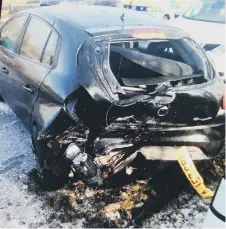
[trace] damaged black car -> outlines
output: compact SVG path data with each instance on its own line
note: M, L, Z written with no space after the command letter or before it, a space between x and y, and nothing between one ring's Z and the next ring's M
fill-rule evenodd
M225 124L224 97L224 85L213 64L200 46L185 33L180 30L166 25L148 16L122 9L97 6L73 5L65 5L25 10L14 16L0 30L0 94L4 100L24 123L31 133L33 149L39 164L41 176L45 179L61 181L68 179L70 173L90 184L102 184L106 178L124 169L141 153L147 160L158 160L171 161L175 160L174 152L178 147L186 146L193 160L205 160L215 156L224 149Z

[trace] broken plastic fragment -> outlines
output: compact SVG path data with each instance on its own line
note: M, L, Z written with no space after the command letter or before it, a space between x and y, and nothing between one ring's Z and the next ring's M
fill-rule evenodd
M133 172L134 168L130 166L128 167L126 167L126 174L131 175Z

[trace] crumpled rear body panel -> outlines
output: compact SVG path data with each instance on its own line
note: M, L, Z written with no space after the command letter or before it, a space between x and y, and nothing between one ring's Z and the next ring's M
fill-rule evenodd
M119 101L118 93L124 93L123 89L120 86L113 74L109 69L108 59L109 55L109 38L101 42L96 42L91 39L85 43L82 47L79 54L78 60L80 68L80 83L89 93L96 101L102 100L106 100L110 102L115 102Z
M218 114L220 108L223 89L223 85L221 79L217 76L211 79L207 82L196 85L182 86L174 87L170 82L156 82L156 90L151 93L145 90L135 90L131 87L127 87L121 85L111 70L109 61L110 51L110 43L111 39L128 39L132 37L128 35L122 34L117 35L89 38L82 46L78 54L78 74L80 86L77 90L66 99L64 106L53 106L45 104L36 104L35 117L37 119L43 118L42 128L40 132L40 136L54 138L63 144L67 144L73 142L77 144L87 153L95 158L95 154L104 155L108 152L119 150L120 152L133 153L143 146L197 146L202 148L209 157L216 155L221 147L224 136L224 114ZM170 73L170 79L175 80L174 77L181 73L183 75L192 75L189 67L185 65L166 60L161 65L161 58L151 57L150 67L155 59L157 61L155 66L165 74ZM141 54L131 56L132 53L128 52L124 56L142 64L146 57ZM102 138L107 139L104 146L102 146L97 150L98 143ZM168 112L164 115L160 115L159 111L163 108ZM169 71L170 63L176 67ZM46 114L43 109L48 111ZM106 149L110 146L110 150Z

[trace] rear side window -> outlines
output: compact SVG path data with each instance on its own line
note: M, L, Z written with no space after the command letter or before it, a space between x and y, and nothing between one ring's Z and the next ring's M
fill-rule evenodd
M35 18L32 18L27 28L22 44L20 54L34 60L40 61L42 54L42 52L46 44L46 43L51 31L51 28L46 24L40 20Z
M54 32L52 32L45 49L44 51L43 60L42 58L42 63L50 65L54 64L53 63L54 58L56 51L56 50L58 39L58 35Z
M4 47L9 50L13 51L16 47L16 43L19 36L24 23L27 17L28 16L18 16L8 23L6 25L2 30L1 33L0 42L0 46Z

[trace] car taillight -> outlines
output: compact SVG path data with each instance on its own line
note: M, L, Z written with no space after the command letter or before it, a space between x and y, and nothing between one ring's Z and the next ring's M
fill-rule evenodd
M163 30L154 28L153 29L145 28L137 28L139 29L134 29L130 30L130 34L135 38L146 39L159 38L157 39L163 38L167 37L166 36Z
M224 88L224 91L222 99L222 107L225 111L226 109L226 91Z

